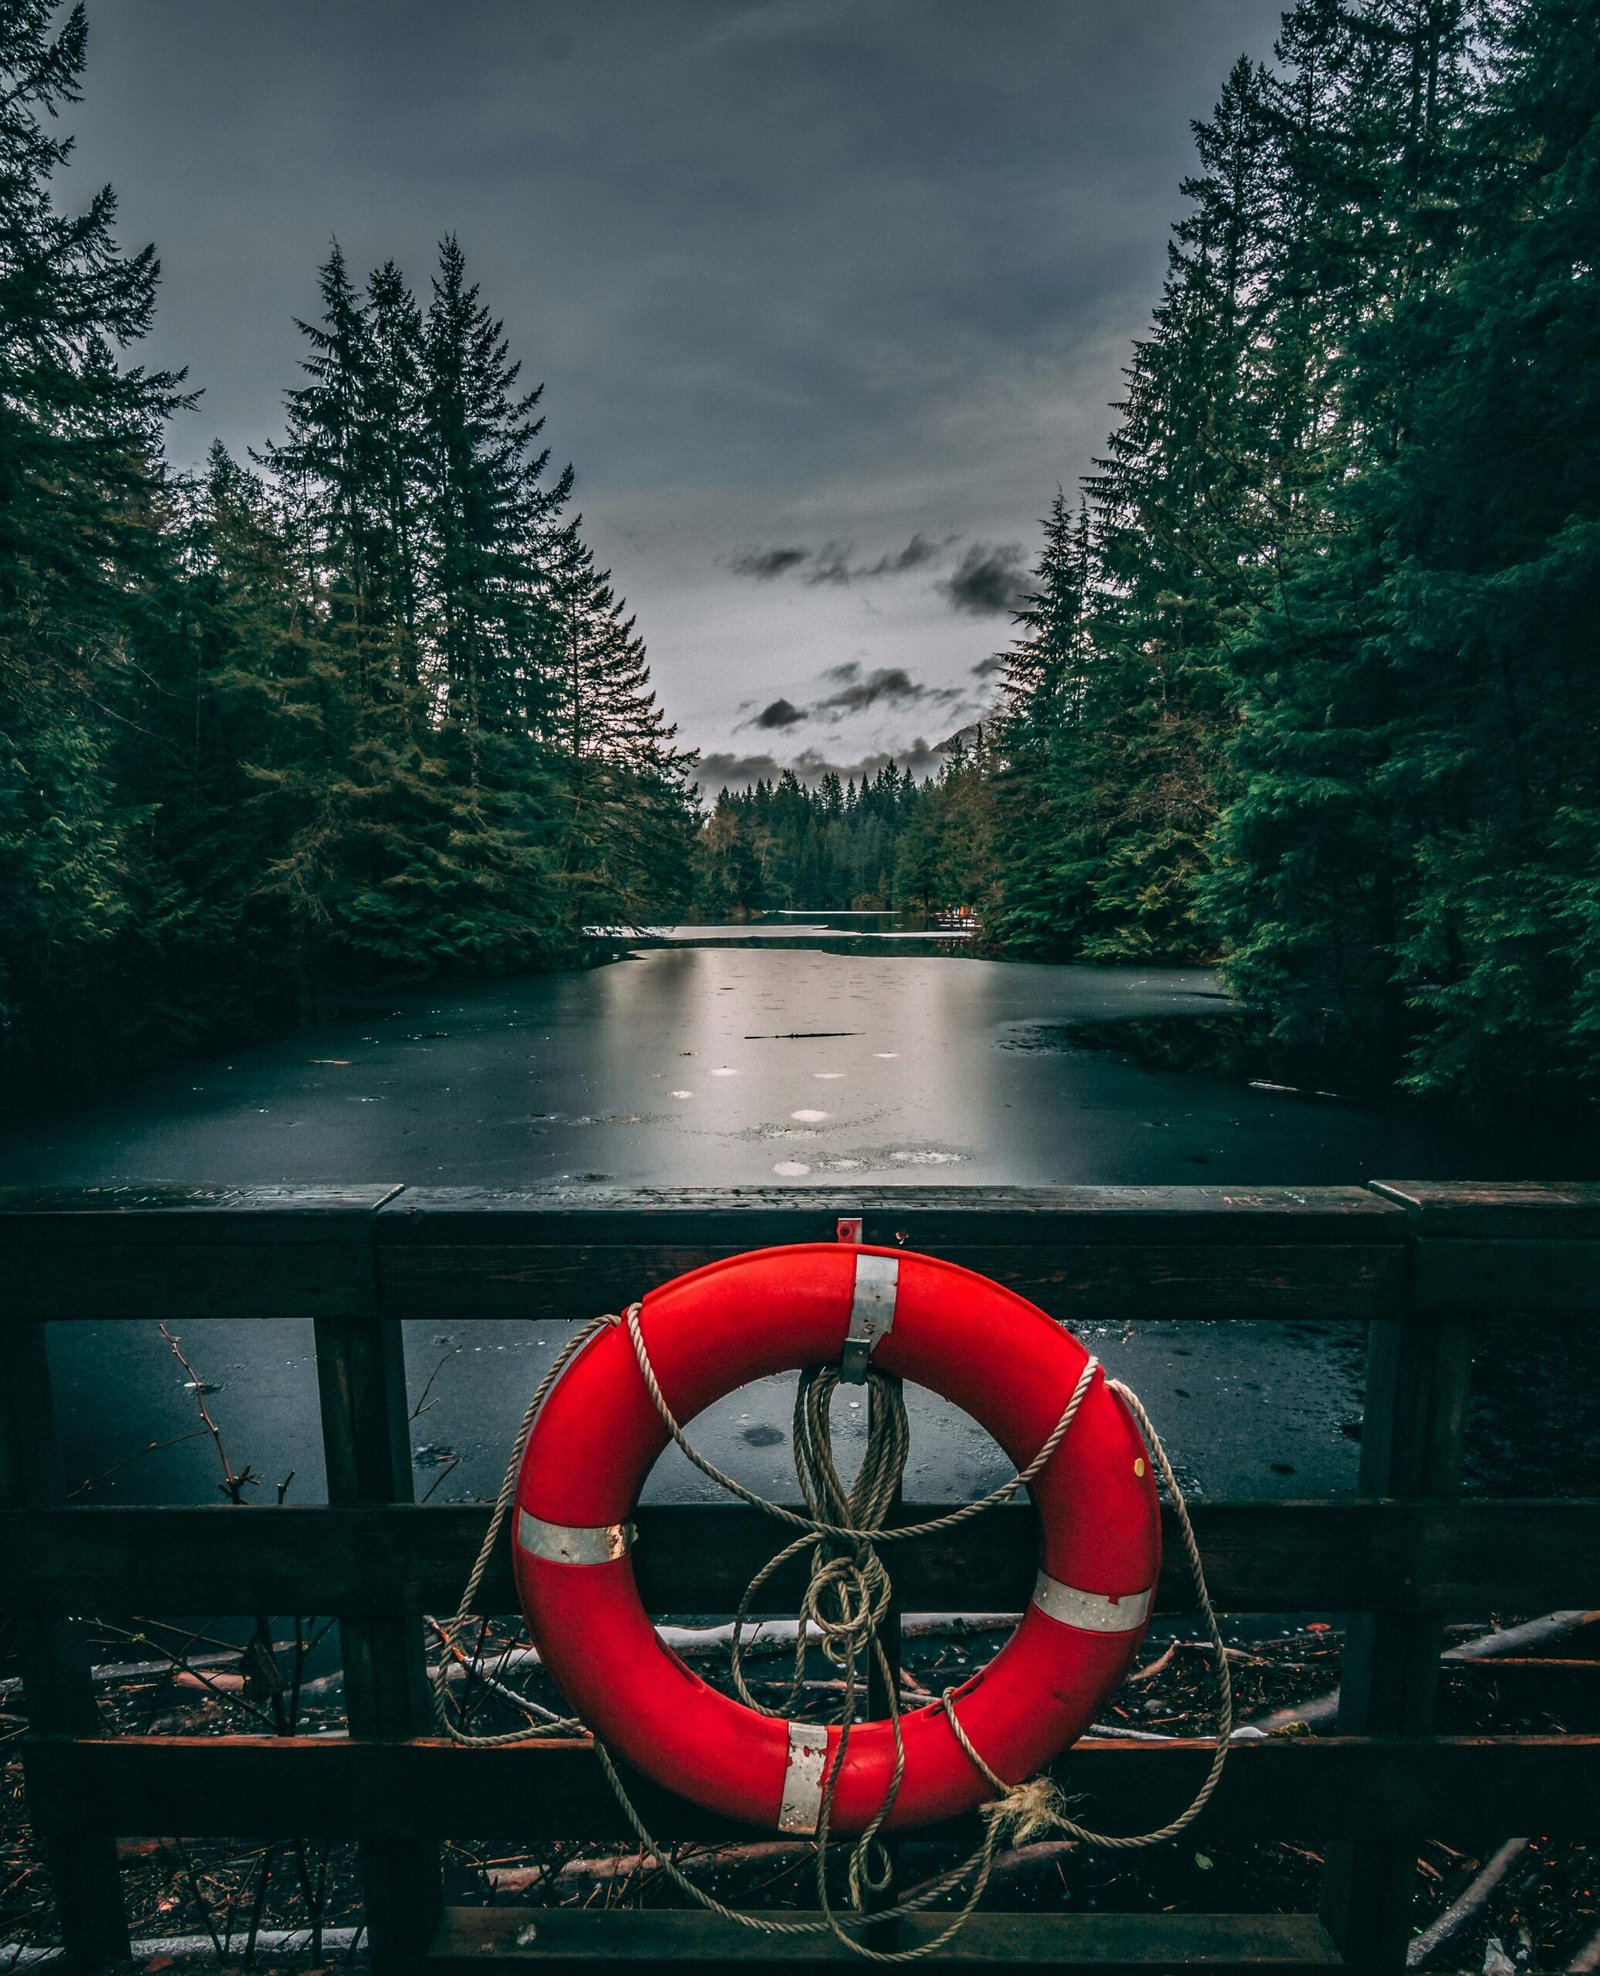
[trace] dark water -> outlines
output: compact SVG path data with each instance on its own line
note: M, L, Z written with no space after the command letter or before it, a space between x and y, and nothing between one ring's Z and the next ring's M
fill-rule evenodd
M556 1179L661 1185L887 1182L1308 1184L1535 1172L1533 1148L1467 1141L1421 1119L1219 1079L1148 1072L1069 1044L1072 1023L1205 1014L1224 1006L1205 972L1022 966L894 951L824 952L785 947L666 946L585 974L526 979L417 1001L160 1075L130 1097L0 1136L0 1182L401 1182L514 1188ZM1355 1474L1359 1341L1341 1325L1148 1325L1086 1340L1139 1388L1172 1439L1182 1475L1210 1495L1318 1494L1349 1487ZM415 1392L440 1367L413 1430L419 1489L449 1501L492 1492L526 1398L557 1342L550 1325L411 1326L408 1347ZM313 1500L322 1490L308 1324L193 1324L183 1339L229 1442L229 1456L275 1482L294 1470L289 1500ZM154 1326L55 1327L74 1477L84 1479L195 1426L194 1395ZM756 1485L790 1492L786 1397L777 1384L737 1393L699 1423L708 1450ZM998 1480L996 1451L968 1423L928 1400L908 1482L914 1494L965 1496ZM206 1494L217 1473L209 1441L198 1437L133 1461L95 1486L92 1499L134 1501ZM652 1493L693 1498L712 1488L685 1465L662 1463Z

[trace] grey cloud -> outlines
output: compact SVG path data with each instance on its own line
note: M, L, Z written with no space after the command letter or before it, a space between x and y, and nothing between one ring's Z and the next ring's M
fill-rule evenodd
M863 711L881 703L904 706L921 702L943 703L962 698L960 689L931 687L913 680L902 667L878 668L861 678L859 666L832 668L830 678L848 674L835 692L819 702L815 712L836 719L848 713Z
M1004 670L1008 661L1005 654L993 654L979 661L970 668L971 673L975 678L984 679Z
M956 538L948 538L946 544L935 544L919 532L913 534L906 546L897 553L883 557L875 564L854 572L859 576L868 578L908 572L939 560L945 547Z
M734 574L769 581L810 558L810 550L799 547L773 547L742 552L732 557L729 566Z
M798 724L807 718L805 711L797 707L787 699L780 697L767 705L745 725L764 730L782 730Z
M847 585L855 573L850 567L849 559L853 549L849 546L830 541L817 551L813 567L803 579L809 585Z
M854 562L854 545L831 539L815 550L795 545L742 551L731 558L727 567L736 575L767 581L799 569L800 565L810 563L801 580L809 586L840 586L902 574L936 563L956 537L948 537L939 544L920 532L915 532L902 549L882 555L874 562Z
M835 689L808 707L799 707L786 697L777 698L739 726L781 732L808 720L821 720L836 724L848 716L879 707L901 709L920 704L946 708L967 698L965 690L958 687L936 687L913 679L903 667L880 667L864 674L859 662L849 661L827 668L823 676Z
M781 772L781 766L770 753L742 755L724 752L705 754L697 764L694 779L703 795L713 795L721 788L747 788L759 780L774 780Z
M1019 607L1025 588L1024 549L1019 543L989 545L974 543L964 552L952 576L937 586L955 610L977 616L1009 614Z

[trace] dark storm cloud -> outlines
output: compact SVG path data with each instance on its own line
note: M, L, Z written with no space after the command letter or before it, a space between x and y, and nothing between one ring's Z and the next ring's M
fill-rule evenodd
M817 551L811 568L806 574L804 580L808 585L845 585L850 582L853 573L849 565L850 547L830 541Z
M805 711L796 707L786 698L780 698L770 703L745 724L763 730L782 730L804 721L807 717Z
M1018 608L1026 588L1025 553L1022 544L1006 543L990 546L975 542L964 552L951 576L938 586L953 610L977 616L1005 615Z
M907 545L897 553L881 558L877 563L859 570L855 574L866 578L905 573L937 561L953 537L944 544L936 544L920 533L914 533Z
M713 796L719 788L748 788L758 781L777 779L782 767L771 753L755 754L741 754L718 752L703 755L696 766L693 778L703 795Z
M767 581L808 564L801 580L809 586L837 586L904 574L937 562L956 538L952 536L939 544L917 531L902 549L881 555L873 562L853 563L854 545L830 540L815 550L799 547L778 547L741 551L729 559L728 566L733 574Z
M992 654L980 660L970 668L971 675L980 679L984 679L1004 670L1007 662L1005 654Z
M858 665L830 669L830 677L838 678L848 673L835 692L818 703L815 713L836 718L886 703L901 707L927 702L945 703L962 698L961 689L933 687L913 680L903 668L879 668L863 676Z
M731 559L729 566L734 574L761 580L770 580L808 559L810 550L796 547L774 547L767 549L742 552Z
M851 715L877 708L900 710L919 705L949 707L968 698L964 688L942 687L914 680L903 667L877 668L865 673L859 663L852 660L827 669L823 676L835 689L808 707L799 707L786 697L776 699L738 727L782 731L808 720L820 720L835 724Z

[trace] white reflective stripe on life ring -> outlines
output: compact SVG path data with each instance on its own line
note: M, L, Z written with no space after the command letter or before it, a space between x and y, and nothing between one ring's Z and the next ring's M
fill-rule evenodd
M841 1360L840 1378L848 1383L864 1383L868 1362L876 1345L893 1327L898 1290L899 1258L863 1252L856 1255L849 1329Z
M780 1831L801 1835L814 1835L820 1819L828 1742L825 1725L791 1722L788 1726L788 1751L778 1823Z
M1118 1599L1069 1586L1040 1569L1031 1602L1049 1617L1061 1623L1083 1630L1108 1634L1131 1632L1143 1626L1150 1611L1154 1588Z
M522 1549L543 1560L574 1564L593 1564L610 1562L628 1554L635 1533L632 1523L598 1526L573 1526L554 1523L535 1517L525 1509L518 1509L517 1538Z

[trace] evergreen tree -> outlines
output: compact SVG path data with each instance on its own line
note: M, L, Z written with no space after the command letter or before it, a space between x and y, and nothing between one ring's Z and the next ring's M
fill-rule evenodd
M52 183L73 147L46 124L77 98L87 32L81 6L58 22L51 0L9 0L0 10L0 1034L46 1058L56 1056L116 991L118 944L136 930L146 873L139 811L116 786L119 735L133 718L143 600L165 571L165 544L152 518L162 485L158 451L162 423L179 402L179 377L124 364L119 353L148 331L159 270L151 247L127 256L115 244L115 195L103 187L77 215L58 210Z
M556 624L557 647L551 687L550 738L560 759L563 821L560 879L569 926L579 932L585 924L640 925L653 913L676 910L686 892L691 843L698 819L685 777L694 757L673 747L674 732L655 702L643 641L579 533L579 516L554 539L547 591Z

